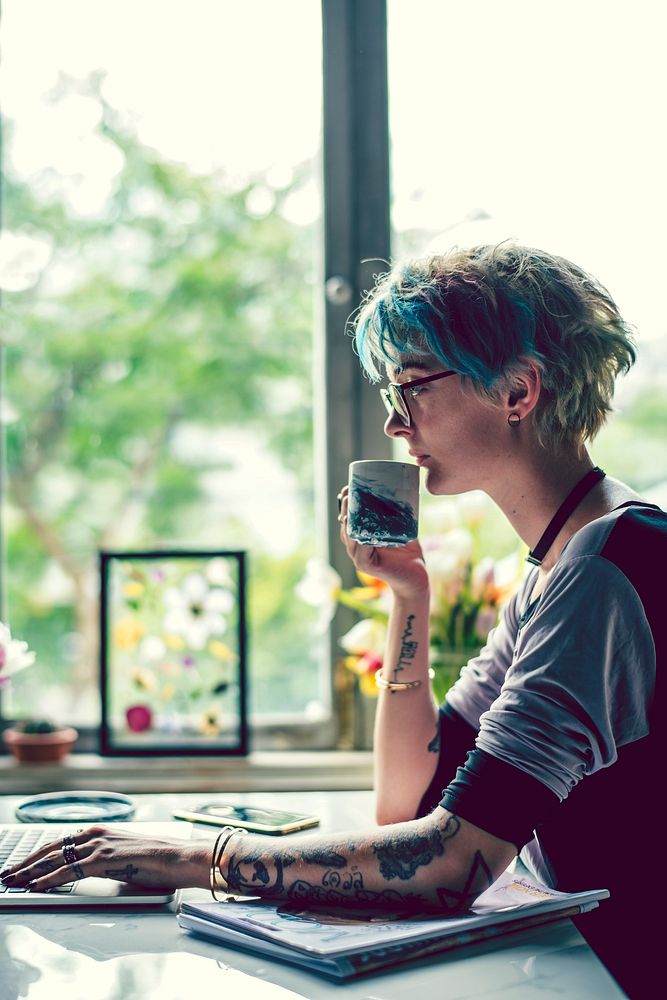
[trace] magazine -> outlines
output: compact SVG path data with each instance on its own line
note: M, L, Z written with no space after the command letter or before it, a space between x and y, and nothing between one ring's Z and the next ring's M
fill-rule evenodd
M179 925L188 932L299 965L337 979L347 979L397 964L584 912L594 908L610 894L606 889L567 893L556 891L522 874L506 872L478 898L470 911L451 917L403 917L388 919L386 914L362 917L353 909L328 912L309 909L307 904L266 902L260 899L248 899L231 903L182 903L178 916Z

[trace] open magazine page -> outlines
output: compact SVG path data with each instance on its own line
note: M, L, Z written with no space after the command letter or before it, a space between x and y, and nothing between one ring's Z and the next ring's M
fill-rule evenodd
M490 936L521 926L554 919L560 914L572 915L594 906L609 895L607 889L568 894L549 889L530 877L507 872L477 900L472 910L460 916L388 919L386 915L361 915L353 909L334 912L314 911L300 904L272 904L258 900L227 903L182 904L179 920L181 926L195 933L202 933L233 944L261 950L261 943L271 943L270 954L294 962L296 954L308 958L310 967L316 967L320 959L323 966L349 959L341 967L351 976L358 965L370 967L371 957L376 955L380 961L371 963L377 965L399 960L409 946L428 943L440 949Z

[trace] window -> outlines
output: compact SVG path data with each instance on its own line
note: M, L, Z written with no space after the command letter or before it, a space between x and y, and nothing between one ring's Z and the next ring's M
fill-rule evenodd
M296 716L321 721L331 713L325 637L312 638L312 613L291 598L308 555L323 554L324 536L317 518L312 363L320 330L317 295L321 282L321 18L317 3L291 0L287 7L263 0L247 3L59 0L58 4L11 0L4 4L5 162L4 222L5 386L5 603L14 633L30 640L39 665L16 680L6 712L52 714L84 726L97 722L98 604L97 550L151 547L245 548L249 551L252 683L251 711L266 721Z
M0 271L6 317L3 352L3 481L2 613L38 653L38 666L18 678L1 708L6 716L43 713L94 728L99 720L97 549L225 547L248 550L250 709L254 746L334 745L331 662L337 635L349 627L344 610L331 637L313 634L317 613L293 597L310 555L332 560L349 583L354 571L339 545L332 505L353 457L387 454L377 393L364 381L345 330L347 319L389 252L385 0L290 0L286 3L197 0L163 3L8 0L4 7L5 156L4 247Z
M409 5L393 0L388 3L390 120L392 147L392 235L395 254L514 238L573 259L604 282L638 333L639 360L616 390L616 413L591 446L592 458L640 491L664 503L667 482L665 331L662 298L667 211L663 191L667 166L660 128L667 78L662 43L665 26L664 8L646 1L633 5L597 0L583 4L568 0L553 6L522 0L460 4L415 0Z

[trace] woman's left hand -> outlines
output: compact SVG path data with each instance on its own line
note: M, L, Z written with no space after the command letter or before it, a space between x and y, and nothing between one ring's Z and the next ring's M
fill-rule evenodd
M137 836L119 829L97 826L92 827L47 844L16 865L1 872L0 877L6 885L20 887L28 886L32 891L43 891L89 876L105 877L142 886L178 888L191 887L209 887L209 868L212 845L203 839L195 841Z

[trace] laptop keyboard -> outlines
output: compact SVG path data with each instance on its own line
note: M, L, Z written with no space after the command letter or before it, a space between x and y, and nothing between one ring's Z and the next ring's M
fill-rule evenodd
M13 827L9 829L0 829L0 871L7 867L12 867L27 857L41 845L60 838L64 832L57 829L45 831L28 828L22 829ZM0 894L17 894L29 892L25 887L9 887L0 882ZM71 893L76 883L70 882L47 891L52 893L65 894Z

